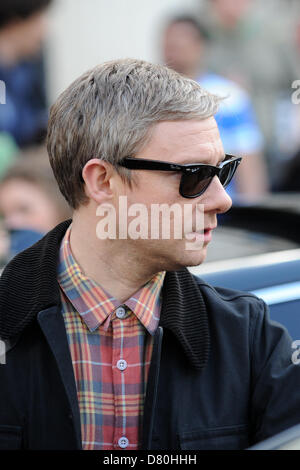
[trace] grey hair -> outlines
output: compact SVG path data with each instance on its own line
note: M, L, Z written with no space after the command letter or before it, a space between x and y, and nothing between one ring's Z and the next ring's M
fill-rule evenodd
M208 92L196 82L179 74L165 66L134 59L123 59L107 62L97 66L83 74L66 89L51 108L48 128L47 145L51 165L61 191L65 198L74 209L88 201L81 176L82 169L88 160L95 157L111 163L126 181L130 181L130 172L117 165L124 156L134 156L146 145L151 135L151 128L160 121L192 120L203 119L213 116L217 111L222 98Z

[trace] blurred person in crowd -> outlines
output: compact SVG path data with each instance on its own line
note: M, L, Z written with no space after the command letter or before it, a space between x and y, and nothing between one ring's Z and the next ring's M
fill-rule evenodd
M20 147L41 142L45 135L48 117L42 49L42 45L47 29L47 8L52 0L1 0L0 5L0 79L5 85L5 103L0 105L0 132L5 131L11 134Z
M71 211L60 193L48 160L46 149L43 147L31 148L19 154L17 160L6 172L0 180L0 212L2 231L2 249L1 258L6 260L35 242L60 222L70 217Z
M5 365L0 366L0 449L86 450L243 449L300 422L300 367L291 361L291 338L280 324L270 321L265 302L249 293L221 288L214 288L190 273L186 267L203 263L218 215L230 209L232 201L224 188L238 169L241 158L226 156L214 117L220 100L196 82L164 66L133 59L122 59L101 64L81 75L60 95L50 111L47 144L51 165L61 191L73 210L73 219L58 225L33 246L16 256L5 268L0 279L0 337L6 346ZM159 229L175 220L171 211L162 213L152 236L152 205L182 208L187 217L171 227L168 238ZM146 216L138 219L138 233L129 233L131 226L127 219L138 206ZM103 224L115 223L115 231L107 232ZM198 211L203 214L202 224L196 223ZM179 224L181 237L174 234Z
M300 143L299 122L299 108L293 105L291 99L292 91L291 86L294 80L300 78L300 62L296 52L295 35L287 26L291 23L285 19L289 14L289 9L284 1L281 5L273 2L257 2L253 0L206 0L200 12L200 18L208 29L210 34L209 52L207 56L207 63L210 70L223 75L238 83L249 92L265 142L265 153L272 181L272 185L281 175L286 161L294 154Z
M262 152L263 146L263 139L255 117L252 105L249 97L245 90L233 82L219 75L208 71L206 65L206 54L208 42L208 33L192 16L178 16L169 22L164 32L163 39L163 50L164 62L178 72L196 81L211 92L226 98L220 106L216 118L223 143L226 152L247 157L242 160L237 176L228 189L229 193L234 200L242 200L247 201L258 199L268 191L268 185L266 168Z

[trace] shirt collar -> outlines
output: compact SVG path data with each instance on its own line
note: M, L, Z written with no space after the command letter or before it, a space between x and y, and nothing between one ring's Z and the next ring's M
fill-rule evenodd
M103 288L92 279L85 275L73 256L70 245L70 234L72 226L70 224L61 243L59 256L58 275L58 282L63 292L75 308L90 331L95 331L100 325L104 324L107 329L110 321L114 317L116 308L124 306L130 309L151 335L155 333L159 322L161 305L161 291L165 275L164 271L158 273L127 300L122 303L112 296Z

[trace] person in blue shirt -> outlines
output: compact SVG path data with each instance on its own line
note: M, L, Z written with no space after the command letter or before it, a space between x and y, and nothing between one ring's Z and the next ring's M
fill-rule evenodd
M163 41L163 59L166 64L178 72L198 82L207 90L224 98L219 110L215 117L226 152L249 158L244 158L234 182L228 187L228 192L235 202L245 203L258 199L268 192L268 183L263 155L263 147L264 143L263 136L258 126L250 98L247 92L234 82L224 77L206 70L205 59L207 52L208 37L207 33L193 17L181 16L170 21L164 32Z

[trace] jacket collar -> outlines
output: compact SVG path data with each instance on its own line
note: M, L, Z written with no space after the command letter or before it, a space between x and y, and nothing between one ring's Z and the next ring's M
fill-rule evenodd
M5 340L18 336L37 316L40 311L60 304L60 294L57 279L57 272L58 254L61 241L72 220L68 220L60 224L31 247L16 256L6 267L0 279L0 337ZM163 287L163 299L160 322L160 326L170 330L180 343L187 357L195 369L200 370L206 365L209 354L210 341L206 306L202 294L196 281L186 268L179 271L167 272Z

